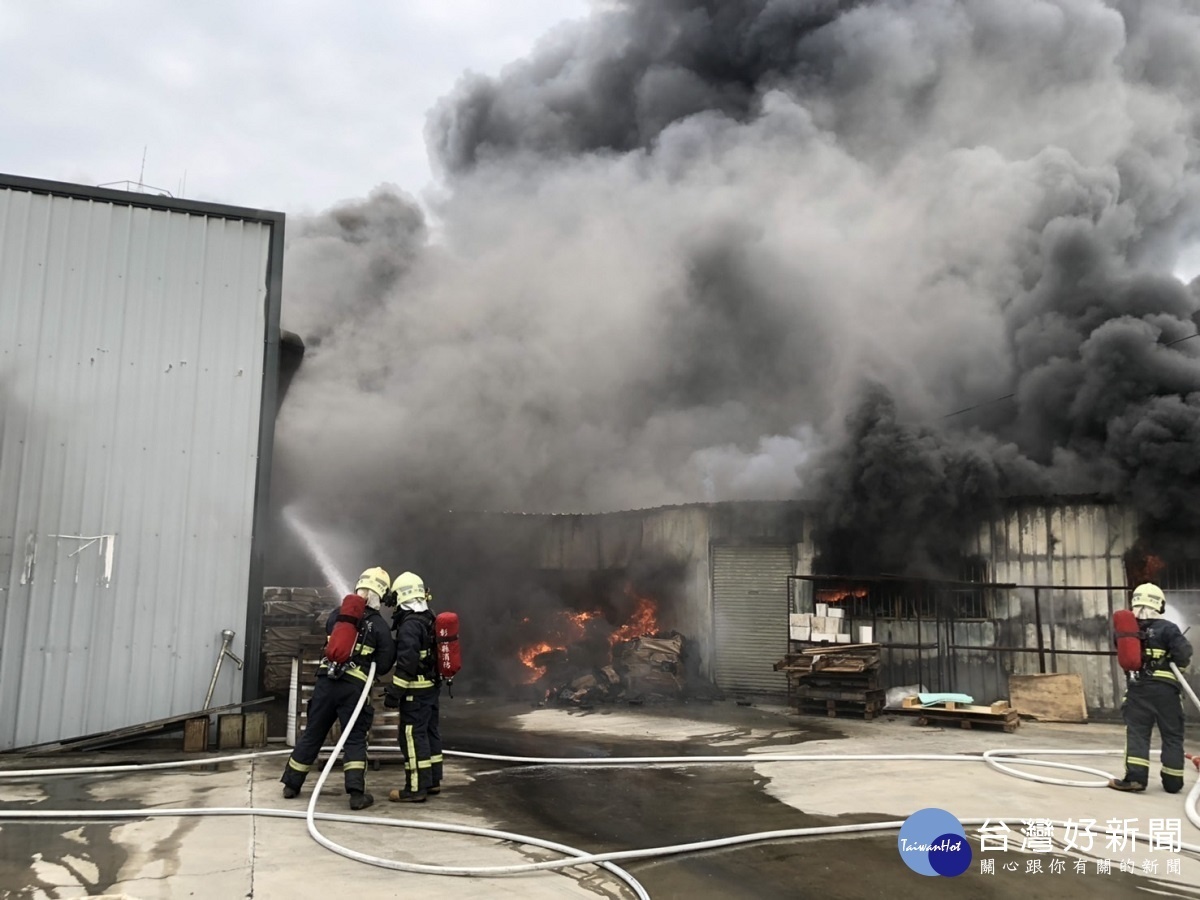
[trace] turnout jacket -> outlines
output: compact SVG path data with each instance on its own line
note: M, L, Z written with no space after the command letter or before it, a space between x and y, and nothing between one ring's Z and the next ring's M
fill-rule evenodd
M378 610L368 608L363 618L357 641L353 650L350 663L343 676L365 682L372 662L376 664L376 677L382 677L391 670L395 662L396 650L394 639L386 621ZM326 634L331 634L340 610L336 608L330 614L326 623ZM324 662L318 669L318 675L326 675L329 667Z
M1193 648L1176 624L1162 618L1141 620L1140 624L1143 637L1143 668L1138 672L1130 674L1130 685L1153 681L1164 681L1179 689L1178 680L1168 664L1173 663L1182 670L1186 669L1192 660Z
M434 662L434 614L427 610L419 612L397 609L393 619L396 649L396 655L393 685L404 692L434 688L438 682Z

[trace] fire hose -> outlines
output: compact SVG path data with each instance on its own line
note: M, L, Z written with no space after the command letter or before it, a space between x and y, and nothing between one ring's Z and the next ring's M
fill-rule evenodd
M0 820L73 819L113 819L181 816L261 816L305 819L310 835L324 847L347 858L382 868L420 874L489 877L598 865L624 881L641 900L650 900L647 892L632 875L616 866L615 862L669 856L766 841L899 830L904 820L766 831L674 845L594 854L538 838L479 827L415 820L319 813L314 810L322 789L367 698L374 673L374 665L354 711L321 772L305 812L250 807L102 810L0 810ZM624 765L653 766L729 765L741 763L886 761L981 762L1002 773L1039 783L1076 787L1106 787L1110 773L1074 763L1057 762L1037 757L1054 756L1080 757L1124 755L1122 750L1048 749L993 749L977 754L756 754L737 756L675 756L603 758L531 757L444 751L446 756L529 765L620 766ZM479 836L544 848L563 854L564 859L500 866L446 866L406 863L355 851L325 837L316 826L317 820L411 828ZM2 779L179 768L290 754L290 750L256 752L161 763L0 771ZM1017 769L1014 765L1051 768L1098 776L1100 780L1072 780L1039 775ZM1185 797L1184 809L1189 822L1200 830L1200 779ZM1022 818L960 819L961 825L1023 824ZM1178 850L1200 856L1200 843L1178 842ZM1137 832L1105 830L1104 833L1148 841L1148 836ZM1200 701L1176 669L1177 676L1199 711ZM1065 822L1050 819L1051 826L1067 827ZM400 748L381 748L398 753Z

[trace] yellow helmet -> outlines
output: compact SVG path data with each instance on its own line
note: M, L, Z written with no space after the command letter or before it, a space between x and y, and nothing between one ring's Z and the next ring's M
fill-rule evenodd
M355 587L356 592L364 588L371 590L381 598L389 591L390 577L387 571L379 567L373 567L362 572Z
M398 605L414 611L420 611L427 608L427 595L423 580L413 572L404 572L396 578L391 587L392 591L395 595Z
M1157 585L1150 583L1145 583L1140 585L1134 590L1131 601L1131 607L1136 610L1140 607L1149 608L1161 616L1165 611L1165 594Z

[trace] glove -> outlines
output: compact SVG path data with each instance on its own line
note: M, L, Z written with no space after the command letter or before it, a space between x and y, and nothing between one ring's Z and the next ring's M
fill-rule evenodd
M388 709L398 709L400 706L400 695L390 686L385 688L384 697L384 706Z

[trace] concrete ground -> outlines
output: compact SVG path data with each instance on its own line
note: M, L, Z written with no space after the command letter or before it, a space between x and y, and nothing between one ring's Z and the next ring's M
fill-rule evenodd
M1093 819L1098 832L1112 819L1171 843L1176 823L1180 840L1200 845L1200 832L1185 819L1182 795L1166 795L1155 779L1145 794L1040 784L1011 777L974 762L884 761L768 762L681 766L533 766L450 757L444 792L423 805L388 803L384 797L401 772L391 761L367 774L378 803L362 814L392 821L444 822L506 830L594 852L647 848L771 830L903 819L920 808L941 807L961 818ZM4 810L239 808L305 810L315 772L299 800L283 801L278 782L284 755L193 769L0 779L0 898L303 898L345 893L357 897L393 897L413 891L453 898L633 897L632 891L610 874L592 866L503 877L471 878L403 873L345 859L315 842L301 820L254 816L138 816L116 821L86 821L65 816L33 822L5 818ZM940 898L1200 896L1200 857L1143 844L1118 849L1098 833L1089 854L1024 852L1016 822L1003 850L995 837L982 853L977 826L966 826L975 851L972 866L958 878L925 877L909 870L899 858L896 829L875 834L782 840L622 862L653 898ZM494 754L585 757L785 753L850 754L977 753L990 748L1121 749L1122 729L1113 724L1054 725L1025 722L1017 732L920 727L899 715L870 722L795 716L780 708L717 703L658 707L611 706L582 711L457 698L443 701L443 731L448 749ZM322 834L357 851L408 862L454 866L504 865L559 858L551 851L483 838L375 824L318 823ZM36 758L0 756L0 770L156 761L175 756L159 748ZM349 814L336 767L317 803L320 812ZM1082 758L1078 762L1116 773L1119 757ZM1073 780L1088 777L1041 768L1039 773ZM1189 733L1188 749L1200 752L1200 733Z

